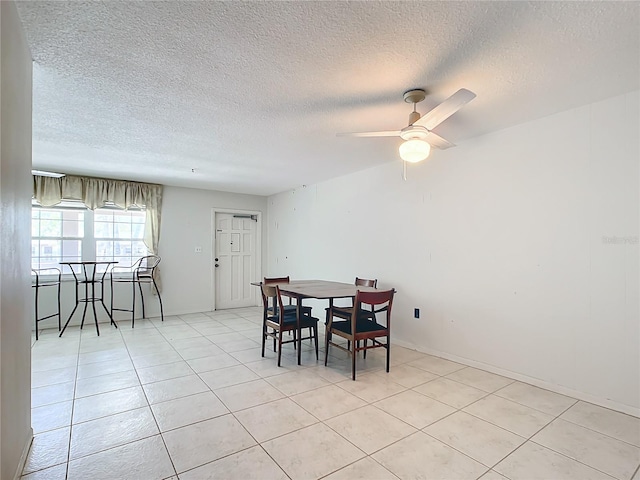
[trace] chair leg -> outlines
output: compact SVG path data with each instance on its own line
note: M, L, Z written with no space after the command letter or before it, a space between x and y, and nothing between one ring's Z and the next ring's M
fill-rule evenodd
M386 355L386 372L389 373L390 359L390 339L387 335Z
M327 330L325 334L325 363L324 361L325 366L327 366L328 356L329 345L330 337L330 332Z
M278 331L278 360L277 364L279 368L281 365L282 345L282 331Z
M366 359L367 351L367 339L364 339L364 343L363 358ZM358 340L358 348L360 342Z
M353 345L354 348L351 350L352 360L352 378L355 382L356 376L356 343L354 340Z
M135 288L135 282L132 282L132 328L134 328L135 314L135 299L136 295Z
M58 319L58 324L59 332L61 329L61 287L60 283L58 283L57 288L57 297L58 309L57 313Z
M142 311L142 317L143 319L146 318L145 309L144 299L143 292L141 284L141 282L137 282L138 284L139 289L141 297Z
M159 300L161 315L161 321L164 321L163 308L163 306L161 296L157 285L155 281L156 280L152 278L153 284L156 290L157 295Z
M267 327L263 322L262 335L261 354L262 357L266 356L265 355L265 347L267 335Z
M39 337L38 330L38 320L39 316L38 309L38 294L39 286L36 286L35 289L35 329L36 341L37 341Z
M111 316L113 319L114 307L114 290L113 279L113 275L114 274L110 273L110 304Z
M316 359L317 361L319 356L318 341L318 328L316 324L313 328L314 333L315 347Z
M301 358L302 342L301 344L302 338L302 328L298 327L296 330L296 332L298 336L297 342L295 342L295 333L294 336L294 344L298 343L297 359L298 365L301 365Z

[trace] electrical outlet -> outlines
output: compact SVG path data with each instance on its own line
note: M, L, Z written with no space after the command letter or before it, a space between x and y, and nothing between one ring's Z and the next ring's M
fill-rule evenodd
M200 246L196 246L195 249L195 253L202 253L202 247Z
M416 319L420 318L420 312L419 308L414 308L414 318L416 318Z

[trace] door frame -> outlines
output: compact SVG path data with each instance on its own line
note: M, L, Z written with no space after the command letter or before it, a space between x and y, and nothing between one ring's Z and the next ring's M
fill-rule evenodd
M211 215L211 264L210 269L212 292L212 311L216 311L217 289L217 285L215 275L215 258L217 245L216 244L216 214L221 213L227 214L254 215L257 217L256 228L256 249L255 256L257 282L262 276L262 211L230 208L223 208L213 207ZM254 288L251 294L252 301L255 306L259 306L257 294L257 288Z

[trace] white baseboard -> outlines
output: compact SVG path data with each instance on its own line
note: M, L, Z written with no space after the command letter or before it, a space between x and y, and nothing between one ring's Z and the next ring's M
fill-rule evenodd
M420 347L404 341L394 340L394 343L400 346L453 361L470 366L475 367L500 375L532 385L564 395L568 396L637 417L640 417L640 408L638 408L598 397L587 393L575 390L522 374L497 367L493 365L487 364L425 347Z
M23 449L17 468L16 472L14 476L14 480L19 480L24 469L28 455L33 439L33 430L30 426L29 431L28 439Z

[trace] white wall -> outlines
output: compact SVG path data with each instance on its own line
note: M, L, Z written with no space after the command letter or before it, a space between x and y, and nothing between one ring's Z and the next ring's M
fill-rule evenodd
M214 309L214 290L212 270L213 259L212 216L213 209L227 209L231 211L254 211L266 215L267 197L204 190L164 186L159 251L161 258L162 296L165 316L206 311ZM68 281L62 284L62 324L66 321L75 304L74 282ZM127 283L115 287L115 307L131 308L131 287ZM56 296L54 288L41 289L41 316L55 311ZM144 287L147 316L160 316L158 299L149 293L150 287ZM262 221L261 236L263 240L261 255L262 263L266 257L266 222ZM39 328L57 328L57 318L39 322ZM93 329L93 314L90 307L84 327ZM102 307L97 305L99 322L107 322L108 318ZM131 314L124 312L114 312L115 320L131 319ZM76 312L70 325L79 325L83 312ZM142 316L137 296L136 319ZM202 246L202 253L195 253L195 246ZM107 285L105 299L109 299L110 290ZM123 323L128 328L129 322ZM81 303L79 310L85 306Z
M214 289L212 272L213 258L213 237L212 218L213 209L227 209L231 211L250 211L262 213L261 230L262 245L261 256L264 265L266 257L266 225L267 197L174 187L165 187L163 203L160 245L160 254L162 258L163 296L166 312L173 313L186 313L212 310L214 305ZM194 253L195 246L203 246L203 253ZM267 268L261 265L261 272Z
M395 287L398 291L394 308L394 335L396 342L510 375L636 414L640 411L640 356L638 238L639 208L639 95L638 91L477 138L448 151L436 151L426 163L409 167L408 182L402 181L399 161L269 198L269 275L289 274L296 278L321 278L352 282L355 276L379 279L379 287ZM421 308L421 319L413 319L413 307ZM394 141L386 138L361 141ZM617 237L611 244L604 237Z
M30 373L30 322L28 302L30 291L30 226L32 74L32 63L29 49L14 3L3 0L0 4L0 232L0 365L1 369L0 404L0 479L18 478L32 435L31 422Z

